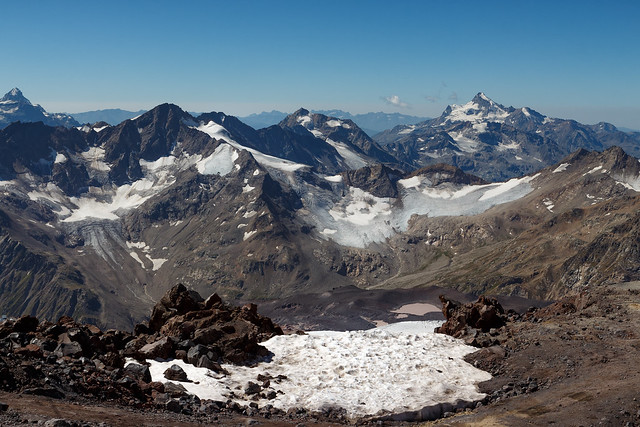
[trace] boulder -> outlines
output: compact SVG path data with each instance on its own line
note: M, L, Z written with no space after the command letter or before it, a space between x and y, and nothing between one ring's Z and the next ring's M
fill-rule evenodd
M197 292L188 290L184 285L180 284L175 286L165 294L158 304L154 307L149 324L149 328L153 331L159 331L163 324L170 318L176 315L181 315L191 311L195 311L204 308L203 300Z
M56 348L53 353L59 357L68 357L77 358L83 356L83 350L81 346L78 342L60 342Z
M173 342L166 336L152 343L145 345L138 350L139 357L142 359L154 359L156 358L167 359L173 356Z
M135 380L144 382L145 383L150 383L152 379L148 366L135 363L129 363L124 369L124 375Z
M164 372L164 377L167 379L172 381L187 382L189 381L186 373L179 365L173 364Z

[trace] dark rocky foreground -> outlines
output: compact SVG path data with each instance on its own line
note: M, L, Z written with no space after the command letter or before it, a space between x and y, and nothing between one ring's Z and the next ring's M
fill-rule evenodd
M108 413L112 409L95 409L98 403L113 408L112 412L121 414L107 423L115 425L141 425L121 420L149 412L152 425L215 423L228 419L256 416L266 420L276 417L295 419L305 416L305 412L286 414L271 407L243 407L230 402L201 401L195 396L187 394L184 388L168 383L152 382L148 367L142 361L149 358L178 358L195 365L223 373L220 362L247 364L269 354L259 343L283 331L270 320L258 314L255 305L248 304L242 307L233 307L224 303L214 294L205 301L196 293L179 284L171 289L154 308L149 323L137 325L133 334L116 330L102 331L91 325L79 324L69 317L62 317L57 323L39 322L36 317L26 316L0 324L0 380L1 400L8 403L0 404L0 426L47 420L45 415L37 417L41 405L58 408L55 412L66 413L65 408L75 404L76 410L70 421L53 422L44 425L97 425L81 408L88 407L87 413ZM181 380L180 369L164 373L168 379ZM125 358L135 358L141 362L125 365ZM24 408L24 402L31 402L31 409ZM150 416L159 412L165 414L159 418ZM11 412L13 407L26 413ZM50 418L57 418L55 413L49 412Z
M349 421L338 412L310 413L301 408L283 412L269 406L259 407L255 404L243 407L231 402L202 401L185 393L181 387L150 381L147 367L141 363L123 367L124 358L175 357L219 371L221 362L249 363L265 353L259 342L282 331L270 320L257 314L254 306L230 307L214 295L206 300L178 285L173 288L155 307L149 324L138 325L133 334L114 330L102 331L64 317L56 323L42 322L28 316L0 324L0 423L7 426L34 423L53 426L144 425L168 426L173 425L338 425L348 423L383 425L409 424L374 419ZM481 297L475 302L461 303L442 297L443 313L447 320L439 330L462 339L480 349L467 357L469 362L493 375L492 379L479 386L488 396L473 409L461 409L444 414L443 418L427 424L456 426L583 425L640 426L639 375L637 368L637 352L640 348L640 282L596 287L584 290L541 309L531 309L521 314L503 307L493 298ZM257 379L244 392L265 393ZM182 376L179 370L171 370L164 375L178 379Z

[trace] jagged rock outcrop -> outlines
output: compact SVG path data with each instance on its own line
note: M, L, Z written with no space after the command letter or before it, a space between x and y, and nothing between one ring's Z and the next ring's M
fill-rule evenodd
M153 382L145 358L181 358L187 362L225 374L218 362L242 363L267 354L266 349L257 343L283 331L269 319L257 314L256 306L233 307L226 304L215 294L204 301L197 293L188 290L181 284L170 289L154 309L150 325L138 325L134 334L116 330L103 331L95 326L78 323L68 316L63 316L55 323L43 321L28 315L0 322L0 390L60 398L72 398L79 395L90 398L106 399L123 404L150 407L157 406L167 408L172 397L189 399L184 388L176 385ZM175 381L189 381L186 373L175 364L164 373L166 378ZM199 404L199 398L192 396L193 402L181 400L177 407L178 412L192 404ZM140 363L129 363L125 368L125 357L137 357ZM161 401L166 393L167 402Z
M450 335L456 338L462 338L469 344L480 347L494 344L488 338L486 334L505 325L507 321L507 317L503 308L499 302L494 298L484 296L480 296L476 302L464 304L441 295L440 300L442 303L442 311L446 319L445 323L441 326L435 329L435 332Z
M169 357L181 355L187 362L198 365L214 362L223 362L242 363L260 356L265 356L269 353L259 343L276 335L282 334L282 330L269 319L258 314L256 305L250 304L240 307L232 307L223 303L215 293L205 301L196 292L187 290L184 285L177 285L170 290L154 308L148 327L151 334L143 334L138 339L144 338L149 343L158 334L163 337L155 343L167 353L166 344L162 344L162 340L174 342L174 353L169 352ZM191 348L199 348L194 353Z

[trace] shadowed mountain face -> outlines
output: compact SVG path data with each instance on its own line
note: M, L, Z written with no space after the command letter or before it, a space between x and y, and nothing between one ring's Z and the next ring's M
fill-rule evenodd
M542 299L558 297L571 290L621 278L640 279L634 265L637 194L640 189L640 162L617 147L598 152L580 148L552 165L504 182L491 182L451 165L427 162L407 173L412 145L387 153L394 143L376 143L351 121L298 110L275 126L257 131L234 117L214 112L194 117L173 104L163 104L138 117L113 126L103 123L75 128L51 127L41 123L13 123L0 132L0 313L9 315L30 314L54 320L59 315L68 315L104 326L130 327L147 315L151 306L176 282L205 294L218 293L228 298L254 301L325 292L341 286L372 288L452 287L464 291L512 295ZM548 119L529 110L506 108L479 95L466 106L449 108L443 116L423 126L439 136L417 151L425 158L441 160L437 153L489 147L507 163L494 163L492 173L511 174L505 155L520 137L525 148ZM558 143L542 135L535 156L548 151L550 162ZM574 146L603 147L606 143L584 131L584 139L574 138ZM453 138L452 134L486 127L481 140ZM472 160L480 172L488 170L487 160L478 155ZM615 135L605 126L594 135ZM502 138L509 132L515 139L508 143ZM567 125L557 121L553 130Z

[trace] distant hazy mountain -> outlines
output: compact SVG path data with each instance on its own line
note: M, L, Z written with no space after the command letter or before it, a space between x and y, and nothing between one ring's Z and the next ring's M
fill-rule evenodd
M76 126L79 124L70 116L62 113L49 113L39 105L33 105L22 93L18 88L14 88L0 99L0 130L13 122L19 121L24 122L42 122L50 126L63 126L67 127Z
M116 125L125 120L134 118L144 113L147 110L129 111L115 108L117 109L105 109L71 114L79 123L88 123L92 124L98 122L105 122L111 125Z
M255 129L260 129L268 127L277 124L283 120L288 114L277 110L273 110L269 112L254 113L248 116L244 117L238 117L241 121Z
M322 110L314 112L342 119L350 119L371 136L383 131L399 125L408 125L418 123L429 119L425 117L412 116L399 113L372 112L368 113L352 115L351 113L340 110Z

